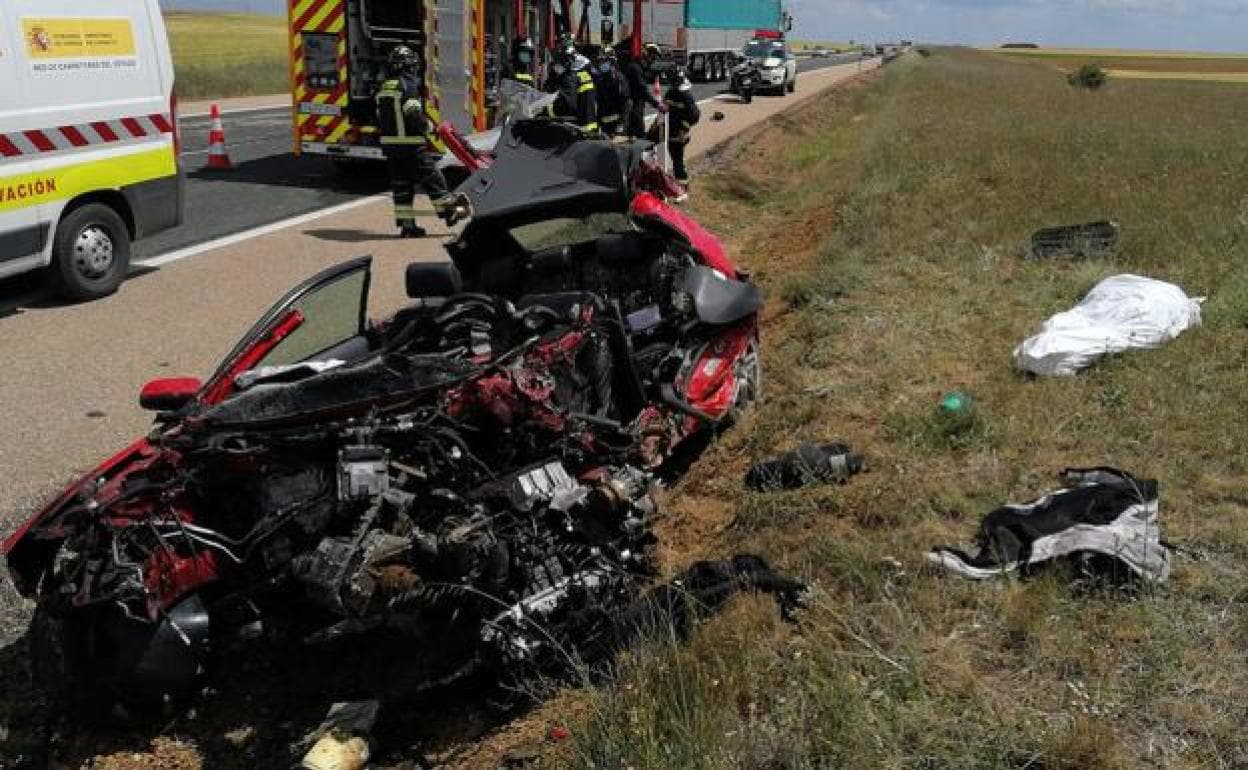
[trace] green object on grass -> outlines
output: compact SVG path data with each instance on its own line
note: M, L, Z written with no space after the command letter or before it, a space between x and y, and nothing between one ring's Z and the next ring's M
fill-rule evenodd
M941 400L939 405L939 409L942 413L952 415L968 413L973 410L974 406L973 398L961 391L956 390L946 394Z

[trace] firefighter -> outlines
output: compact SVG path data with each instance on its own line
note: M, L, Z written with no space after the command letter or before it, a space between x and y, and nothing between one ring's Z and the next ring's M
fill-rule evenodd
M617 135L623 131L625 120L631 109L627 83L617 62L615 52L612 48L604 46L594 67L593 74L600 123L604 134L611 136Z
M534 74L536 58L536 50L532 39L526 36L517 40L514 49L512 67L512 79L530 87L536 87Z
M626 115L625 126L626 133L632 138L644 138L646 134L645 119L646 106L650 105L661 113L666 112L666 105L655 97L650 83L651 79L650 73L660 54L658 47L653 44L646 44L641 61L631 56L622 70L628 87L629 110Z
M417 57L409 47L400 44L390 52L387 62L387 77L375 96L383 151L389 167L396 224L402 237L425 237L426 231L417 224L414 201L417 189L428 195L437 214L447 220L454 208L445 179L437 166L437 156L431 147L433 127L420 97L417 73Z
M664 96L664 101L669 119L668 149L672 162L674 176L681 185L687 187L689 183L688 172L685 163L685 150L690 141L692 128L700 121L701 113L692 92L692 86L684 69L678 68L666 74L667 87Z
M572 39L566 35L560 41L554 52L552 74L547 88L558 94L554 108L555 116L569 119L586 132L598 133L600 128L596 95L590 62L578 52Z

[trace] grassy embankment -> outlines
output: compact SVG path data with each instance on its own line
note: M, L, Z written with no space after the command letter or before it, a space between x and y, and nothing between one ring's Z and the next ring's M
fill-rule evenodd
M626 657L612 687L564 694L535 714L536 721L569 719L573 739L560 750L567 766L605 768L1048 768L1231 768L1248 764L1248 507L1244 380L1248 370L1248 135L1248 90L1205 83L1113 82L1098 94L1073 90L1051 68L974 51L936 49L931 57L906 56L867 86L834 93L773 123L719 173L699 179L699 215L722 232L769 292L765 340L766 404L711 449L667 499L663 534L669 564L745 551L761 553L814 585L814 603L797 628L785 627L767 601L746 601L702 627L688 645L653 644ZM931 545L968 541L982 514L1005 501L1027 499L1053 487L1062 467L1112 464L1161 481L1164 535L1183 546L1168 586L1135 592L1072 584L1065 574L974 584L931 571L922 556ZM1176 282L1193 295L1208 295L1204 325L1159 350L1121 355L1071 379L1030 380L1013 371L1010 350L1050 314L1072 306L1099 278L1130 271ZM761 496L740 491L746 464L801 441L844 437L868 454L873 470L844 486ZM1102 217L1117 218L1125 235L1113 261L1027 262L1022 245L1035 227ZM939 395L956 387L975 395L982 417L968 432L949 436L931 417Z
M1179 52L1078 49L998 49L997 52L1011 56L1045 62L1066 72L1074 71L1084 64L1096 64L1107 70L1112 77L1135 79L1193 80L1236 83L1248 83L1248 54L1189 53Z
M165 16L173 54L179 95L182 100L285 93L289 88L289 61L287 55L287 33L285 18L243 14L171 12Z

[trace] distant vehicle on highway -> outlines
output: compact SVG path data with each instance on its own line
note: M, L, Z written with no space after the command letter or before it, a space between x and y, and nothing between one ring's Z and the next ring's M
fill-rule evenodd
M796 90L797 70L797 60L780 32L758 30L755 37L746 45L743 52L746 57L754 61L758 69L758 79L754 90L773 90L776 94L792 93Z
M62 294L74 299L93 299L113 293L128 273L131 242L181 223L183 182L178 163L173 63L158 0L6 0L0 8L0 83L4 83L0 109L0 278L46 268Z
M813 49L810 53L810 57L821 58L826 58L830 56L831 52L826 48L821 47Z

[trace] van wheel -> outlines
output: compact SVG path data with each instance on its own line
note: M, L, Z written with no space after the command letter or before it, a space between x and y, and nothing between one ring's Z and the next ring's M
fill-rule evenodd
M796 83L797 79L795 74L793 79L789 83L787 89L789 93L794 93L796 89Z
M111 208L102 204L92 203L75 209L62 220L57 229L53 246L53 259L51 270L58 289L63 295L76 300L90 300L106 296L115 292L129 270L131 251L129 231L119 215Z

